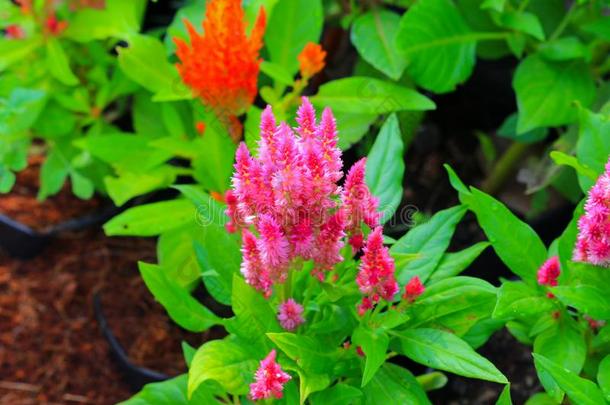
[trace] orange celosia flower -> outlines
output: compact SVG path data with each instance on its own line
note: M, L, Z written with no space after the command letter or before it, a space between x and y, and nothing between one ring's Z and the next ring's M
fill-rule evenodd
M177 55L180 61L177 67L184 82L208 105L213 108L219 117L234 131L235 116L243 112L253 101L257 92L257 80L260 62L259 54L266 23L265 13L262 6L249 38L246 34L246 26L241 0L211 0L207 5L205 18L203 24L204 34L199 34L187 20L184 21L189 32L190 45L181 39L174 38L177 48Z
M321 45L310 42L305 45L305 46L297 58L300 65L300 73L303 78L308 79L322 70L325 65L326 52L322 49Z

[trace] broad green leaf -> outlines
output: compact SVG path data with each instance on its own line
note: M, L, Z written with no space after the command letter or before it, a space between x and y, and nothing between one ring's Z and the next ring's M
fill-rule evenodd
M160 266L139 262L140 273L149 290L151 291L157 301L161 303L173 320L182 327L192 332L201 332L208 329L214 325L220 325L224 322L194 298L181 286L173 280L167 278L164 270Z
M21 88L19 87L12 89L7 101L0 98L0 104L3 108L0 108L0 135L5 136L12 136L21 131L29 130L39 117L45 106L47 100L46 93L41 90Z
M527 143L534 143L545 139L548 134L548 128L537 128L519 134L517 131L518 113L514 113L507 117L498 130L497 135L520 142Z
M14 40L6 38L0 38L0 55L3 55L0 59L0 72L2 72L13 64L20 61L26 57L35 53L37 49L42 45L44 39L40 36L36 36L36 37L19 40Z
M597 386L591 381L581 377L572 371L568 370L539 354L533 354L537 370L547 371L556 382L560 388L564 390L569 398L575 403L585 405L599 405L605 402L603 394Z
M167 231L189 223L194 223L196 218L196 211L191 202L186 200L170 200L143 205L130 208L113 218L104 225L104 232L109 236L125 235L136 236L155 236Z
M589 285L585 284L579 284L575 285L554 287L552 291L558 298L562 302L577 309L582 313L588 314L595 319L610 319L610 297L602 286Z
M542 44L540 48L540 53L545 59L553 61L562 61L574 59L583 59L588 60L590 57L590 52L585 44L583 44L577 37L572 36L566 37Z
M339 139L338 144L339 148L343 150L347 150L354 144L360 141L369 131L371 125L376 120L377 116L376 114L368 114L350 113L338 111L333 111L335 117L337 122L338 134Z
M84 200L89 199L93 196L95 189L93 182L82 174L72 168L70 171L70 178L72 189L73 194L79 198Z
M328 82L319 87L318 94L311 98L311 102L317 106L323 107L327 106L337 111L365 114L383 114L396 111L410 110L411 111L430 110L435 108L433 101L414 90L388 81L365 77L349 77Z
M475 323L461 338L476 350L477 349L482 346L489 340L493 333L504 327L506 322L503 320L489 318L485 318Z
M205 18L205 5L207 0L197 0L184 3L184 5L178 9L171 22L167 28L164 43L168 56L174 53L177 48L173 38L179 38L188 42L189 40L189 35L184 21L187 20L197 29L202 28L202 23Z
M369 384L363 388L364 400L364 404L399 404L422 405L430 405L431 403L422 387L412 374L406 369L390 363L385 363L379 370Z
M477 322L490 316L496 301L496 288L484 280L468 277L454 277L442 280L427 287L424 293L411 305L408 314L412 316L409 322L409 327L428 328L436 328L450 331L457 336L462 336Z
M502 12L504 8L506 1L507 0L483 0L483 1L480 7L483 9L496 10L494 11Z
M44 162L41 168L40 177L40 186L37 199L43 200L49 196L53 195L60 191L69 173L70 168L69 163L63 155L58 147L53 147Z
M424 365L467 377L475 378L504 384L508 382L505 376L489 361L477 353L465 342L453 334L435 329L411 329L393 333L400 341L402 353L414 361Z
M599 364L598 368L597 379L599 385L605 397L606 401L610 402L610 355L606 355Z
M583 24L582 28L583 30L594 34L607 41L610 41L610 16L601 16L601 18L595 20L585 24Z
M381 223L387 222L394 214L402 198L403 191L402 186L403 176L405 167L403 157L404 148L396 114L391 114L382 127L368 155L366 169L366 182L373 195L379 198L379 211L382 212Z
M526 401L525 405L557 405L557 402L551 397L547 394L543 392L541 393L537 393L535 394Z
M188 373L188 395L190 399L201 384L209 380L213 380L219 383L223 388L227 392L234 395L244 395L248 393L248 386L253 380L253 376L258 366L258 361L253 358L246 346L237 342L226 339L224 340L212 340L205 343L197 350Z
M130 34L139 32L140 26L140 13L145 1L143 0L133 0L129 1L121 0L106 0L104 9L85 8L74 15L67 28L62 35L72 40L85 43L96 39L117 38L125 39Z
M444 93L454 90L457 85L465 81L471 74L475 63L476 41L484 38L485 34L472 32L453 3L448 0L423 0L415 2L402 17L396 40L396 44L398 49L408 61L407 71L417 84L428 90L440 93Z
M16 181L16 175L11 171L1 166L0 167L0 193L7 193L11 190L14 185Z
M596 180L598 176L597 172L585 165L581 164L575 156L568 155L562 152L558 151L551 151L550 156L553 160L555 164L559 165L563 165L571 167L576 171L578 175L586 178L592 181Z
M252 155L255 156L257 155L258 146L258 142L260 138L260 118L262 113L261 109L253 105L250 108L247 113L246 120L244 126L244 139L249 150Z
M386 353L389 343L389 336L381 329L372 330L362 325L356 329L352 335L352 343L358 346L360 346L365 354L365 363L361 385L363 387L367 385L375 375L379 368L384 364L386 357Z
M465 206L456 206L437 213L428 221L412 229L395 243L390 250L391 253L408 253L419 254L420 258L409 262L406 266L401 269L396 268L397 279L401 285L406 284L415 274L421 278L422 282L426 282L442 258L449 244L456 226L466 212Z
M231 333L236 334L256 347L261 355L266 355L271 348L271 344L267 338L269 332L279 332L281 329L276 318L276 312L271 306L269 301L264 298L262 294L249 285L239 275L233 274L233 281L231 303L233 311L235 315L228 327Z
M512 272L521 277L525 281L535 285L537 271L547 258L546 248L540 238L530 226L520 220L499 201L475 188L471 188L471 195L469 199L469 208L476 214L479 224L482 228L496 253Z
M145 194L152 191L165 188L171 185L175 180L178 173L174 167L168 165L164 165L152 169L144 173L132 173L128 172L120 174L118 177L105 177L104 182L108 194L116 206L121 206L134 197Z
M361 15L353 22L351 30L351 40L360 55L369 63L392 79L396 81L400 79L407 64L403 56L398 53L395 47L395 39L400 21L400 15L383 9L374 9Z
M357 388L343 383L339 383L323 391L315 393L310 397L311 405L343 405L349 403L354 400L361 397L364 394Z
M436 371L420 375L416 377L417 380L425 391L430 391L442 388L447 384L448 380L447 376L443 373Z
M541 23L536 15L528 12L510 11L499 14L498 21L501 26L525 33L539 40L544 40L545 36Z
M59 40L53 38L48 40L46 44L47 57L46 62L47 67L52 76L53 76L62 83L69 86L73 86L79 83L78 79L71 70L68 58Z
M610 118L602 114L597 114L585 109L580 109L579 114L579 136L577 144L576 155L580 163L593 170L596 174L595 178L600 174L604 172L604 168L610 154L610 138L608 134L610 130ZM579 182L583 191L587 192L596 180L579 175Z
M157 255L160 266L166 271L167 277L175 281L183 288L188 289L196 283L201 277L201 270L198 264L193 244L202 240L201 228L195 224L188 224L188 225L165 232L160 235L157 242Z
M543 356L557 365L578 375L583 367L587 353L587 349L584 337L582 331L577 329L577 325L570 319L561 318L553 326L537 336L534 342L533 352ZM553 397L556 401L561 402L564 394L560 387L552 376L544 369L536 369L540 380L547 393Z
M260 65L260 71L272 79L281 84L288 86L292 86L294 83L294 79L290 73L281 65L272 62L266 61L262 61Z
M549 62L537 55L533 55L528 57L520 63L515 73L513 84L516 94L519 113L517 129L518 133L524 133L534 128L556 126L573 123L577 118L577 111L573 104L576 100L586 107L593 101L595 94L595 86L588 67L583 61L577 60L562 62Z
M316 392L321 391L325 389L330 385L331 381L329 376L325 374L315 374L305 370L301 369L296 369L299 376L299 397L300 404L304 404L309 395Z
M298 366L309 373L321 375L327 374L331 372L340 355L340 349L331 347L313 336L299 335L291 333L267 333L267 337L281 350L290 358L296 362Z
M187 386L188 376L184 374L168 380L156 383L151 383L144 386L142 390L131 398L118 404L119 405L177 405L200 404L222 404L214 397L217 393L215 387L211 384L202 384L194 394L191 400L187 399Z
M224 192L229 188L231 176L233 172L233 164L236 148L235 144L224 130L220 130L217 125L207 125L204 137L205 147L198 151L199 152L192 162L195 178L205 189L218 192Z
M444 253L436 268L430 277L430 281L437 281L451 277L456 276L467 268L490 244L489 242L479 242L459 252L451 253Z
M322 32L323 18L322 0L279 0L274 7L267 26L264 42L270 56L271 61L280 65L290 74L294 74L298 69L299 64L296 58L308 42L318 43Z
M496 403L496 405L512 405L512 402L510 390L510 384L509 385L508 383L502 391Z
M224 226L227 222L228 218L225 213L225 206L213 198L207 193L202 190L199 186L191 185L177 185L172 188L177 189L183 195L193 203L197 209L197 223L203 227L213 224L220 226Z
M527 284L521 281L504 281L499 289L496 306L493 312L493 317L507 320L516 318L519 319L528 318L539 313L551 310L553 303L544 295L534 287Z

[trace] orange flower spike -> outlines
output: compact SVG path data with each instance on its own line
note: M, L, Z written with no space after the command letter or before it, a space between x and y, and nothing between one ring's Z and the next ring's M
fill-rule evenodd
M253 102L257 92L257 80L260 62L259 53L266 22L265 14L262 6L249 38L246 35L246 24L240 0L211 0L207 6L203 27L204 33L200 35L190 23L185 20L190 38L190 45L178 38L174 38L177 48L177 55L180 61L177 67L183 80L207 105L211 106L225 122L229 122L229 117L239 115Z
M310 42L305 45L305 46L297 58L299 62L301 75L304 79L308 79L322 70L325 66L326 51L324 51L321 45Z

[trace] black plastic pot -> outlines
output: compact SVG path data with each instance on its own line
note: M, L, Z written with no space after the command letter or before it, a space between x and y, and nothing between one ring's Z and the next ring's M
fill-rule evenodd
M98 291L93 298L93 303L95 315L99 326L110 348L111 355L117 364L127 383L134 392L140 390L145 384L164 381L171 377L167 375L144 367L136 366L129 358L127 354L112 332L103 313L100 294Z
M49 227L43 230L35 230L24 224L0 214L0 247L4 248L11 256L23 259L28 259L37 255L48 243L53 237L62 232L79 230L84 229L90 226L101 224L118 213L121 209L111 204L97 211L78 218L68 220L59 224Z

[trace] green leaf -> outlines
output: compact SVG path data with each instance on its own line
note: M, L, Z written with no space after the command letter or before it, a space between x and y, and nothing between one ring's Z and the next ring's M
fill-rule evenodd
M427 397L422 387L411 373L407 370L394 364L387 363L382 366L368 385L363 388L364 398L363 404L398 404L421 405L430 405L431 403Z
M500 202L492 197L475 188L471 188L472 193L469 199L469 207L476 215L479 223L500 259L508 266L511 271L532 285L536 284L536 278L537 270L547 258L546 248L540 238L530 226L521 221Z
M595 319L610 319L610 298L603 287L599 286L583 284L555 287L551 290L558 298L562 302L577 309L581 312L589 315Z
M461 251L453 253L445 253L442 257L436 268L430 277L430 281L437 281L451 277L456 276L467 268L490 244L489 242L479 242Z
M81 174L73 168L70 172L70 178L72 187L72 191L74 195L81 199L85 200L90 198L93 196L95 189L93 182L88 178Z
M0 38L0 55L3 55L0 59L0 73L5 70L13 64L20 61L26 57L34 54L43 42L42 36L34 36L36 37L19 40Z
M145 194L152 191L165 188L171 185L175 180L178 173L174 167L168 165L164 165L150 170L145 173L132 173L128 172L120 174L119 177L105 177L104 182L108 194L116 206L121 206L134 197Z
M512 402L510 390L510 384L507 384L503 390L502 391L496 403L496 405L512 405Z
M465 342L453 334L435 329L410 329L405 331L393 333L400 339L402 353L413 360L426 366L450 372L455 374L504 384L508 382L505 376L489 361L477 353Z
M557 402L547 394L545 393L536 393L531 397L527 400L525 405L557 405Z
M349 149L354 144L360 141L369 131L371 124L376 120L377 116L376 114L369 114L349 113L338 111L333 111L335 117L337 122L338 134L339 138L338 145L340 149L345 150Z
M498 135L507 138L520 142L527 143L532 143L540 141L546 138L548 134L548 129L544 128L538 128L522 133L517 132L518 113L514 113L506 118L497 132Z
M484 0L481 5L481 9L485 9L494 10L500 12L504 11L504 5L505 7L506 0Z
M528 318L532 316L549 310L553 307L553 303L547 297L543 295L535 288L520 281L504 281L498 292L497 302L493 313L493 317L507 320L516 318L519 319Z
M221 404L215 398L216 391L212 384L202 384L194 394L190 401L187 398L187 384L188 376L184 374L168 380L156 383L146 384L142 390L131 398L118 404L119 405L177 405L200 404Z
M585 405L596 405L603 404L605 401L602 393L596 385L592 381L585 379L555 363L540 354L533 353L536 368L549 373L551 377L555 380L559 387L564 390L570 399L575 403Z
M201 228L193 223L188 225L165 232L160 235L157 242L157 255L160 266L165 270L167 277L175 281L183 288L188 289L196 283L201 277L201 271L197 261L193 245L198 240L202 240Z
M353 386L342 383L339 383L323 391L315 393L310 397L311 405L342 405L350 403L354 400L361 397L363 395L361 391Z
M400 15L383 9L372 9L372 10L359 16L353 23L351 30L351 41L363 59L395 81L400 79L407 64L403 56L398 53L395 47L395 38L398 31L400 20Z
M188 373L188 395L190 399L201 384L209 380L213 380L219 383L223 388L227 392L234 395L244 395L248 393L248 384L252 382L254 373L258 367L258 363L244 345L231 340L226 339L208 341L197 350Z
M130 34L140 31L140 13L144 4L144 0L133 0L129 1L119 0L106 0L104 9L98 9L86 8L75 13L68 26L62 35L77 42L87 42L98 39L104 39L112 37L124 39Z
M559 151L551 151L550 156L556 165L563 165L571 167L576 171L579 176L585 177L593 181L597 180L598 175L594 170L580 163L576 157L569 155Z
M49 196L53 195L60 191L68 175L70 168L68 163L61 153L58 147L53 147L44 162L41 168L40 177L40 188L38 192L38 199L43 200Z
M206 189L218 192L224 192L229 188L231 176L233 172L233 164L236 148L235 144L224 130L220 130L218 123L215 125L207 125L204 137L205 141L205 147L198 151L199 152L192 162L195 179Z
M382 212L381 223L387 222L394 214L402 198L403 191L402 184L405 165L404 166L403 156L404 148L396 114L391 114L382 127L368 155L367 161L366 178L366 182L373 195L379 198L379 211Z
M395 243L390 250L391 253L408 253L419 254L420 258L409 262L406 266L401 269L396 269L397 278L400 284L404 285L415 275L419 276L422 282L426 282L442 258L444 253L449 245L452 236L456 226L466 212L465 206L456 206L436 213L430 220L412 229Z
M219 318L194 298L180 285L166 276L164 271L160 266L139 262L140 273L149 290L151 291L157 301L161 303L173 320L182 327L192 332L201 332L208 329L214 325L222 325L223 319Z
M448 0L423 0L415 2L402 17L396 40L397 49L405 56L408 62L407 71L417 84L428 90L440 93L444 93L454 90L458 84L462 83L471 75L475 62L476 40L482 39L482 35L471 31L453 3Z
M606 355L599 364L598 368L597 379L599 385L605 397L606 401L610 402L610 355Z
M7 193L11 190L14 185L16 181L16 175L11 171L1 166L0 167L0 193Z
M267 333L267 337L285 353L290 358L295 361L300 368L307 371L308 373L322 375L330 373L338 360L340 353L340 349L330 347L321 340L311 336L292 334L294 333Z
M544 40L545 36L543 28L537 16L534 14L527 12L509 11L501 14L498 19L501 26L516 30L517 31L525 33L541 41Z
M425 391L430 391L442 388L447 384L448 380L447 376L443 373L436 371L420 375L416 377L417 380Z
M561 318L548 329L537 336L534 342L533 352L548 359L558 366L570 371L577 375L581 372L587 353L587 349L584 337L582 331L577 329L578 325L574 325L574 320ZM546 369L536 369L540 380L544 388L556 401L561 402L563 399L563 392L553 378Z
M435 109L435 105L431 100L412 89L389 82L367 77L349 77L328 82L319 87L318 94L311 98L311 102L317 106L323 107L327 106L337 111L365 114L383 114L398 111L408 110L415 111Z
M597 175L604 172L604 168L610 154L610 137L607 136L610 130L610 119L606 116L602 114L597 114L585 109L580 109L579 114L579 136L577 144L576 153L579 162L587 167L591 168L596 174L593 179L579 175L579 182L583 191L587 192L594 183Z
M294 79L290 73L282 66L276 63L271 62L267 61L262 61L260 65L260 71L272 79L283 85L292 86L294 83Z
M610 41L610 16L600 16L602 17L595 20L585 24L581 27L584 31L592 33L607 41Z
M197 207L197 216L198 224L204 227L213 224L220 226L224 226L227 222L228 218L225 213L225 206L211 197L208 193L204 192L199 186L191 185L177 185L173 187L179 191Z
M267 25L264 42L270 56L271 61L280 65L290 74L294 74L298 69L299 65L297 57L307 42L318 43L322 31L323 19L323 9L321 0L279 0L274 8Z
M69 86L73 86L79 83L78 79L71 70L68 58L63 48L57 39L50 39L46 44L47 57L46 61L46 65L52 76L53 76L62 83Z
M496 300L496 288L484 280L468 277L454 277L442 280L427 287L423 295L418 298L410 307L409 313L412 317L409 321L409 327L428 328L436 328L450 331L457 336L462 336L479 321L489 317L494 307Z
M321 391L327 388L330 384L330 379L328 375L322 374L315 374L301 369L297 369L299 376L299 397L300 404L304 404L309 395L316 392Z
M167 231L195 221L196 217L196 213L192 203L186 200L170 200L143 205L130 208L113 218L104 225L104 232L109 236L125 235L138 236L155 236Z
M356 329L352 335L352 340L353 344L360 346L365 354L365 365L362 377L361 387L363 387L367 385L375 375L379 368L384 364L386 357L386 353L389 343L389 336L381 329L372 330L362 325Z
M260 138L260 118L262 113L261 109L253 105L250 108L247 113L246 120L244 126L244 138L250 152L253 156L257 155L258 146L258 142Z
M548 42L542 44L539 49L540 54L546 59L552 61L562 61L576 59L583 59L588 60L590 57L590 52L586 46L576 37L571 36L561 38Z
M588 67L582 60L577 60L562 62L550 62L536 55L528 57L520 63L515 73L513 84L516 93L519 115L517 129L518 133L524 133L535 128L569 124L575 121L577 117L577 112L572 103L576 101L587 107L592 101L595 95L595 86Z
M43 110L47 100L46 93L40 90L21 88L17 87L12 90L8 99L5 104L3 99L0 100L2 107L0 110L0 135L7 135L12 136L22 131L29 130L36 121Z

